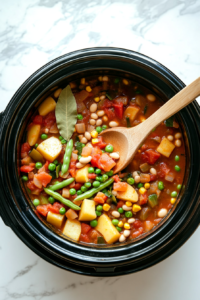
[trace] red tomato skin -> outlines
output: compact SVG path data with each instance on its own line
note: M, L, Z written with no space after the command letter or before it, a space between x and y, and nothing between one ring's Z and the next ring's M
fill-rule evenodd
M48 205L38 205L36 208L37 212L44 216L45 217L46 217L51 208L52 205L50 204L46 204Z
M46 127L50 129L50 128L56 121L55 115L55 111L51 112L44 117L44 121L43 122L44 127Z
M155 162L159 159L161 155L157 152L151 149L149 149L141 153L141 157L142 161L149 163L151 165L155 164Z
M105 108L104 110L109 119L113 120L111 119L115 118L115 111L114 113L113 108Z
M80 240L78 240L86 243L90 243L90 240L87 234L85 234L81 233L80 238Z
M125 202L121 200L117 203L117 208L119 208L123 206Z
M142 226L142 222L140 220L136 220L133 224L134 228L137 229Z
M123 118L123 103L119 103L117 104L113 104L113 106L115 109L115 113L118 118L121 119Z
M148 195L147 190L144 194L140 194L139 199L139 205L143 205L147 203L148 197Z
M161 162L159 166L160 169L159 170L157 174L160 178L164 178L166 174L168 174L170 170L167 165L166 163L162 162Z
M89 173L88 175L88 179L96 179L96 176L98 176L94 173Z
M49 211L53 212L51 213L59 214L59 211L61 207L62 209L63 205L57 202L55 202L52 206L51 204L51 208L49 205Z
M92 227L89 225L85 223L81 223L81 233L84 234L88 233L91 229Z
M101 108L101 109L110 108L111 108L113 104L110 100L106 98L104 101L104 103Z
M120 180L120 179L118 175L115 175L112 177L116 183L121 181Z
M34 125L35 124L42 125L43 123L43 117L39 115L36 115L33 120Z
M150 182L155 181L157 179L157 175L151 174L150 175Z
M98 139L99 142L95 144L95 147L99 147L100 149L104 149L105 148L107 144L103 141L103 137L99 136Z
M96 154L92 156L91 164L94 168L95 167L99 168L99 160L101 156L100 154Z
M20 167L20 171L26 173L28 173L34 170L34 167L27 165L23 165L25 166Z

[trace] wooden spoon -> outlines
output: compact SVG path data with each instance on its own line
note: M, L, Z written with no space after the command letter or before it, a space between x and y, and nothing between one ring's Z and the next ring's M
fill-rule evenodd
M132 128L118 127L111 128L102 132L101 135L106 143L113 145L115 152L119 153L120 157L113 171L116 173L124 169L132 160L136 152L144 140L149 134L152 130L162 122L170 117L179 111L190 103L195 100L196 97L200 95L200 77L183 89L168 101L160 108L146 120L140 124Z

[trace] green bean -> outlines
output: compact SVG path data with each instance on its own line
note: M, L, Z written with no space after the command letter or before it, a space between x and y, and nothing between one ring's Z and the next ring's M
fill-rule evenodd
M73 148L73 141L71 138L67 144L64 157L63 158L63 164L61 170L62 173L60 174L64 175L67 172L69 168L70 160Z
M113 183L114 179L112 178L111 178L105 182L101 184L100 185L99 187L95 188L93 188L78 196L74 199L74 202L81 200L90 198L91 197L95 194L103 189L104 189L108 186Z
M74 178L70 178L65 180L61 182L59 182L57 183L52 186L48 187L49 189L53 191L64 188L66 186L70 184L74 181Z
M63 204L75 210L80 210L81 208L69 200L64 198L58 193L49 189L50 188L44 188L44 190L47 194L51 196L55 199L59 201Z

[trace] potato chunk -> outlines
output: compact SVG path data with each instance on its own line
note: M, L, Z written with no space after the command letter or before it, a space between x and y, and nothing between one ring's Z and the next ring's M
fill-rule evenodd
M50 211L49 211L47 216L47 220L46 218L47 222L48 222L53 225L57 227L57 228L61 228L63 222L65 217L64 215L57 214L53 213Z
M35 144L37 141L39 137L41 126L37 124L33 124L28 131L27 138L27 140L30 146L36 145Z
M99 217L98 222L98 224L95 229L101 233L108 244L111 244L115 242L119 239L120 235L118 231L114 225L112 223L110 219L107 215L103 214Z
M171 154L175 147L176 146L167 139L168 138L163 138L160 144L157 148L156 150L161 154L167 157L169 157Z
M39 144L38 148L37 146L37 151L38 151L42 154L45 159L51 162L53 162L59 155L62 149L62 145L59 139L55 138L56 137L52 137L47 139L46 140Z
M79 220L82 221L90 221L95 219L96 218L95 207L95 201L87 199L84 199L82 203L81 208L79 215Z
M89 180L88 177L88 171L89 165L86 165L86 166L82 168L77 170L76 173L75 177L75 181L79 183L84 183L88 181Z
M50 112L54 110L56 106L56 102L55 101L52 97L49 97L45 99L43 103L39 106L38 110L40 115L43 116L47 115Z
M137 202L138 200L138 195L134 188L130 185L128 184L127 190L123 192L117 192L117 198L118 198L125 201Z
M78 241L80 237L81 231L81 224L78 220L74 219L74 220L67 219L67 220L64 227L63 232L63 234L70 238L75 240Z
M135 106L128 106L125 111L124 113L124 117L129 117L130 121L133 121L136 117L137 113L139 112L140 108Z

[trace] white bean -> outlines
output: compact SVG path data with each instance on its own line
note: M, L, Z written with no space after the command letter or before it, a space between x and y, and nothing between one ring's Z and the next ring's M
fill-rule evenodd
M97 122L93 119L90 119L89 122L91 125L95 125L96 123Z
M102 118L104 122L107 122L108 121L108 117L107 116L103 116L103 118Z
M181 144L181 140L177 139L175 142L175 146L178 147L180 147L182 143Z
M87 142L87 138L84 137L81 139L81 143L86 144Z
M83 164L79 162L77 163L76 164L76 168L80 168L79 169L84 167L86 165L84 164Z
M122 233L119 238L119 242L124 242L126 239L124 235Z
M123 210L128 211L132 210L132 207L129 207L125 205L122 206Z
M167 138L169 141L173 141L173 139L174 139L172 135L168 135L170 136L167 136Z
M85 157L81 157L79 161L80 163L85 164L89 163L92 159L92 156L89 156Z
M85 137L88 141L89 140L91 139L91 134L89 132L85 132Z
M134 171L132 175L134 176L132 177L138 176L138 172L136 171Z
M157 99L156 98L153 94L149 94L146 96L147 100L148 100L152 102L153 102Z
M91 115L91 119L96 119L94 120L98 119L98 117L96 113L92 113Z
M138 175L134 177L135 183L139 183L140 181L140 176Z
M124 230L123 235L126 237L128 237L130 234L131 233L130 230Z
M119 218L120 217L120 213L117 211L113 211L112 214L112 216L116 217L114 218Z
M96 122L97 127L98 126L102 125L102 120L100 119L99 118Z
M105 114L104 110L98 110L97 113L98 116L101 117Z
M161 209L160 209L158 213L158 217L162 218L166 216L168 211L166 210L168 209L163 208Z
M180 133L176 133L175 135L175 139L180 139L182 136L182 134Z
M93 103L90 107L90 112L94 113L95 111L96 113L97 108L97 104L95 103Z
M117 191L112 190L112 194L115 196L117 196Z
M104 100L106 97L107 96L104 95L100 96L100 100Z
M112 152L114 153L110 153L110 157L114 159L119 159L120 157L118 153L116 152Z
M157 173L157 172L155 168L150 168L150 173L154 175L158 174Z
M109 80L108 76L103 76L102 81L108 81Z
M48 134L49 130L48 128L45 128L44 132L47 134Z
M131 218L129 219L128 220L129 225L130 224L135 222L135 218Z
M109 126L112 127L116 127L120 124L119 123L115 121L111 121L110 123L109 121Z

